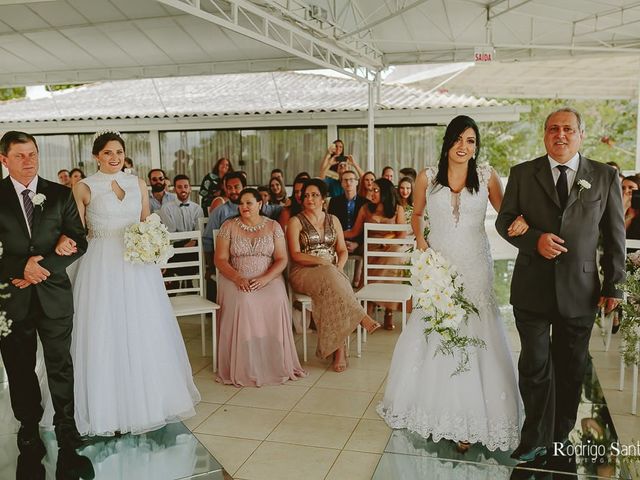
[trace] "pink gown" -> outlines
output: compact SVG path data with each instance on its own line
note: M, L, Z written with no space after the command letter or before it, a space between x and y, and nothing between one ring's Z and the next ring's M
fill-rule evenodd
M306 375L299 362L292 333L290 308L283 277L279 276L257 291L243 292L229 279L220 274L218 289L218 302L220 306L220 334L218 360L218 382L240 386L277 385ZM229 261L232 267L248 278L254 278L263 274L272 265L276 239L285 236L278 222L265 218L263 227L253 232L247 230L238 217L226 221L222 226L218 235L230 241L230 254Z

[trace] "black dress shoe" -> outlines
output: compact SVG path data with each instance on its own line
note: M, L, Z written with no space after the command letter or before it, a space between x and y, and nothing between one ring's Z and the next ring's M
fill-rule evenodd
M534 461L547 455L547 447L539 447L529 448L520 446L511 454L511 458L512 458L521 462L529 463Z
M16 480L45 480L46 474L44 465L41 462L42 458L35 457L27 453L22 453L18 456L16 468Z
M620 327L620 322L616 325L614 325L612 324L611 332L612 334L616 334L619 331Z
M85 439L82 438L78 432L66 432L61 434L57 434L58 445L60 449L71 450L75 450L82 447L85 443Z
M19 451L32 457L40 455L41 459L46 453L46 449L44 443L40 437L39 429L38 426L30 426L22 425L19 430L17 436L17 444Z
M58 454L58 459L56 469L56 479L77 479L92 480L95 476L95 472L91 461L85 456L80 455L75 452L75 450L64 448L60 448Z

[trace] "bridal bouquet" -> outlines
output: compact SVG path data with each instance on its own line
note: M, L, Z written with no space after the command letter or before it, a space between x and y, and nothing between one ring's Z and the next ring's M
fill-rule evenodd
M478 311L474 304L466 298L463 285L454 266L448 263L444 257L429 247L426 251L417 250L413 252L411 262L411 283L414 288L413 301L414 308L421 309L424 314L423 319L425 326L424 332L427 340L432 332L438 333L441 339L436 353L458 357L457 367L452 376L469 370L469 347L475 347L486 348L485 342L479 338L467 336L462 333L461 327L467 324L469 315Z
M11 329L10 328L12 324L12 320L6 318L6 312L1 310L0 311L0 337L5 337L11 333ZM0 294L0 299L4 299L9 296L6 294ZM0 291L6 288L6 284L0 284ZM2 256L3 250L1 242L0 245L0 257Z
M124 257L126 261L136 264L165 264L174 254L174 250L169 239L169 233L167 227L161 223L159 216L155 213L150 215L142 222L130 225L125 231L124 235L125 251Z
M621 344L622 353L625 363L630 366L636 363L640 360L640 354L637 349L637 345L640 340L640 250L627 255L626 264L626 278L624 282L618 286L623 292L626 300L621 304L624 314L624 318L621 322L620 326L620 330L623 340Z

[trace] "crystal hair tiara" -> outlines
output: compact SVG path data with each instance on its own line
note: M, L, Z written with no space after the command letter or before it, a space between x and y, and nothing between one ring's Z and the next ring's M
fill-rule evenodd
M93 137L93 142L94 142L101 136L107 134L114 134L118 136L118 137L122 137L120 132L116 130L108 129L101 129L96 132Z

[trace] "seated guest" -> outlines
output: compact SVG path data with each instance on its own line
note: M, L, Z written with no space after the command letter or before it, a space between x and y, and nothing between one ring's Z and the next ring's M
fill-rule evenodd
M280 178L276 176L271 178L269 182L269 188L271 196L269 203L273 205L279 205L283 206L287 204L287 194L286 189L283 182Z
M258 186L257 189L261 196L263 205L267 205L270 203L271 193L268 186Z
M318 337L316 354L321 358L333 357L333 370L341 373L347 368L346 347L346 340L359 323L371 333L381 326L368 316L356 298L343 269L348 256L340 223L337 218L323 211L323 204L327 194L327 185L320 179L309 179L302 189L303 211L288 221L287 238L292 265L289 275L289 279L293 289L312 298L313 316L317 329Z
M203 249L206 254L213 252L213 229L218 230L226 220L239 214L238 206L240 193L246 186L246 177L243 171L228 172L223 179L224 185L229 201L214 210L210 216L203 235ZM262 205L262 213L273 219L277 219L281 212L283 207L279 205ZM210 254L206 256L210 259Z
M199 230L198 219L205 217L199 205L194 202L190 201L191 187L190 180L187 175L180 174L175 176L173 182L176 200L172 202L167 202L163 204L158 213L162 221L167 227L170 232L182 232Z
M294 183L299 180L309 179L311 178L309 173L305 171L304 171L297 174L294 180Z
M402 178L399 183L397 191L399 198L399 204L404 208L405 214L405 219L406 223L410 223L413 212L413 188L414 182L412 178L407 176Z
M376 177L374 173L370 171L367 171L361 176L359 184L358 194L359 196L368 199L366 200L371 200L371 195Z
M341 175L341 183L344 193L337 197L332 197L329 204L328 212L337 217L344 231L350 230L354 225L360 208L367 203L367 199L357 195L357 178L355 172L351 171L344 171ZM352 239L345 242L349 253L353 253L359 246L362 242L362 236Z
M70 185L70 174L69 170L63 169L58 171L57 175L59 184L69 187Z
M228 201L228 199L225 188L224 187L224 182L221 182L221 187L220 189L221 193L219 196L215 196L211 202L211 203L208 208L208 211L209 215L218 207L222 205Z
M395 175L394 169L390 166L385 166L382 171L382 173L381 177L386 179L390 181L393 185L394 181Z
M151 191L149 195L150 213L157 213L165 203L171 203L175 202L177 198L175 194L167 191L167 184L166 182L167 178L164 170L158 168L149 170L148 175L149 183L151 187Z
M401 178L406 177L410 177L414 183L417 177L417 173L415 169L411 167L406 167L399 170L399 171Z
M634 175L623 178L622 185L623 204L626 235L626 239L640 239L640 211L632 207L632 196L634 191L638 191L640 188L640 176Z
M215 198L224 195L223 183L222 180L227 173L235 171L229 159L223 157L218 159L210 172L206 174L202 180L200 188L198 192L201 198L201 205L205 215L211 212L218 204L214 205L212 203Z
M284 207L278 219L278 221L282 228L286 230L289 219L296 215L302 211L301 196L302 190L307 180L308 179L296 177L293 186L293 193L289 200L288 205Z
M218 381L237 386L250 386L275 385L306 376L298 359L291 327L291 314L285 285L282 275L287 263L287 251L283 232L278 223L261 215L262 201L257 189L247 188L239 196L239 216L225 221L217 237L215 264L219 272L218 302L220 306L220 336L218 356Z
M271 171L270 178L276 177L279 178L282 182L284 185L285 181L284 177L284 173L281 169L277 168L275 168Z
M68 186L72 188L78 182L86 177L85 173L79 168L73 168L73 169L69 171L69 173L70 181Z
M402 206L398 204L397 195L393 184L385 178L375 180L372 192L372 199L365 208L361 208L352 229L344 232L345 239L354 239L363 234L365 223L392 224L406 224L404 210ZM401 303L379 302L376 304L385 309L384 324L385 329L391 330L395 328L393 321L393 310L401 309ZM371 257L370 262L381 264L397 264L399 260L395 257ZM374 245L369 248L389 252L397 252L405 248L404 246L388 245ZM380 237L399 238L405 237L407 233L385 232L374 232ZM375 272L377 276L392 276L400 272L382 269ZM373 306L373 301L367 304Z
M129 157L125 157L124 160L123 166L121 170L126 173L130 174L135 175L137 174L135 170L133 160Z

